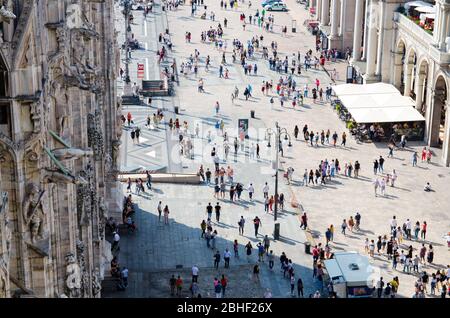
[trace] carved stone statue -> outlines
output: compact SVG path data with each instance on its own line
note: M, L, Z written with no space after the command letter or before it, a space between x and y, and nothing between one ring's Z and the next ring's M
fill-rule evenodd
M92 296L95 298L100 295L101 289L101 285L99 281L99 269L97 268L96 267L92 274Z
M121 141L117 139L116 139L112 141L112 160L114 169L117 169L117 167L119 163L120 149Z
M53 81L51 85L51 90L50 94L52 97L54 104L57 121L57 131L60 136L65 137L65 133L68 127L68 97L66 91L58 81Z
M31 234L31 239L33 243L36 242L36 239L42 239L43 237L44 222L45 218L46 210L43 203L43 198L45 191L40 191L38 187L35 183L29 183L27 186L26 195L25 199L23 203L23 217L26 227L30 230Z
M7 289L6 291L7 286L6 283L6 279L0 272L0 298L6 298L7 294Z
M46 168L44 173L44 178L43 178L45 183L72 183L78 185L85 184L89 183L81 176L75 177L77 176L66 175L58 170L55 170Z
M0 10L0 23L3 22L5 22L9 24L12 19L16 19L16 15L12 12L11 3L7 3L7 7L6 7L3 5L1 5Z
M52 150L53 155L59 160L63 160L78 159L84 157L92 156L94 151L90 150L86 150L75 148L60 148Z
M30 108L31 120L33 124L33 133L39 133L41 129L41 106L40 102L35 102L31 104Z
M79 264L77 263L75 255L72 253L68 253L65 258L66 262L66 295L70 298L79 298L81 294L81 273Z

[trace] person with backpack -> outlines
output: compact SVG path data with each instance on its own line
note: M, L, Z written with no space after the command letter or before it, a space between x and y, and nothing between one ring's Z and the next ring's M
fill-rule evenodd
M244 234L244 230L245 220L242 215L241 218L238 222L239 230L239 234L242 235Z

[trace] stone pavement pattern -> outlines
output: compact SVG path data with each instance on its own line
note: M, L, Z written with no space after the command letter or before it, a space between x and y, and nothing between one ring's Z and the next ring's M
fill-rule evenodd
M396 152L394 158L386 160L385 171L396 169L399 176L396 188L387 188L388 196L374 198L371 181L373 177L372 162L381 155L386 158L388 149L382 144L358 144L350 137L346 147L319 146L313 149L302 141L294 141L294 147L283 160L284 168L290 165L295 168L294 178L297 182L289 188L280 177L280 191L285 193L289 202L291 188L309 216L309 225L313 230L317 241L324 241L323 234L330 223L335 225L335 241L332 245L332 250L357 250L363 253L363 235L353 234L344 237L338 233L341 221L358 211L362 214L362 232L372 239L387 232L390 217L395 213L400 223L409 218L414 222L426 220L429 225L428 239L435 245L435 262L443 266L450 260L442 235L447 232L450 224L447 212L450 205L445 189L450 174L448 169L435 164L420 164L416 169L410 166L411 149L421 149L422 143L411 144L408 151ZM216 14L216 22L190 16L190 6L182 6L176 11L167 12L174 49L173 55L179 66L197 48L203 58L210 54L213 68L207 73L201 65L198 77L204 77L206 94L197 93L197 80L194 75L182 76L172 104L181 106L180 122L187 121L192 132L197 121L202 125L202 140L195 140L195 160L169 155L181 171L192 172L198 169L200 159L208 160L211 147L206 140L207 130L215 131L213 126L217 118L224 120L227 128L236 128L238 118L249 118L250 109L256 110L256 119L250 119L250 126L259 129L273 127L276 120L291 133L295 124L301 129L305 123L316 131L329 129L340 134L347 129L327 103L315 103L306 98L304 106L294 110L291 106L280 107L276 98L272 110L268 97L260 93L260 84L269 78L277 81L278 75L268 69L266 63L258 59L259 76L245 76L239 64L231 65L231 44L233 37L245 42L254 35L264 34L264 44L276 39L280 53L290 55L299 50L303 54L309 48L314 49L314 39L299 22L297 32L282 38L280 21L289 26L293 14L297 22L309 17L307 12L292 0L287 0L291 13L275 13L275 33L268 33L248 24L245 33L239 22L239 11L221 10L217 3L208 4L208 11L213 10ZM199 237L201 219L206 218L205 207L208 202L217 202L212 196L212 188L205 186L157 185L149 198L136 198L140 208L136 218L139 229L135 234L122 238L121 263L137 273L155 270L171 269L180 264L189 269L194 263L200 267L211 267L213 253ZM260 142L263 158L257 164L243 160L244 155L240 150L236 164L229 158L235 171L235 180L244 183L254 182L257 202L253 204L246 202L239 204L223 201L222 223L215 227L219 233L217 248L222 252L225 247L231 248L232 241L238 238L242 255L244 246L249 239L254 246L256 242L251 234L243 240L237 233L237 222L241 214L247 219L246 235L251 233L252 227L249 221L257 214L262 220L261 234L272 235L273 223L272 215L265 215L262 203L261 189L266 180L273 192L273 182L270 158L263 136L251 133L250 142ZM304 279L307 293L314 291L311 266L311 256L304 254L303 247L306 237L299 227L297 211L287 205L287 211L279 217L282 239L270 245L278 257L284 250L296 265L296 272ZM358 179L339 176L326 186L300 187L303 170L314 168L325 158L338 158L342 166L347 162L360 161L363 175ZM230 80L219 79L217 69L221 54L210 44L199 44L200 32L214 26L225 17L229 20L224 37L228 40L227 67L230 71ZM386 280L398 275L400 279L399 295L410 297L416 277L391 271L384 258L377 256L370 263L381 268ZM289 293L289 283L278 273L271 273L262 265L262 287L270 287L275 297L286 297ZM306 83L312 86L317 77L324 86L331 81L322 70L312 70L295 77L299 87ZM254 98L248 101L241 99L232 104L230 96L235 84L242 91L249 82L253 85ZM172 223L166 227L157 220L156 206L159 199L170 206ZM426 193L421 190L426 180L431 182L436 192ZM213 105L217 99L221 103L220 116L213 118ZM184 31L192 32L192 43L188 44L184 41ZM247 261L232 259L232 267ZM221 155L221 137L216 141ZM166 119L176 116L172 113L166 112ZM205 167L213 168L213 163L204 163ZM280 265L277 258L275 269ZM244 12L248 15L249 10L245 7ZM249 11L256 11L256 5ZM247 192L242 195L247 199Z

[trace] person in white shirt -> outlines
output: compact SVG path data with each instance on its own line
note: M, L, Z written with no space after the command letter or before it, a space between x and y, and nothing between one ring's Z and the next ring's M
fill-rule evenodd
M123 284L124 284L126 288L128 284L128 274L129 272L126 266L122 271L121 275L122 277Z
M229 268L229 263L231 256L231 252L227 249L226 249L223 256L225 264L225 268Z
M384 178L382 178L380 183L381 193L384 197L385 195L386 183L386 179Z
M411 235L412 225L411 221L408 219L407 218L406 225L406 232L408 239L411 239Z
M248 188L249 196L250 201L252 201L253 194L254 192L254 188L252 184L251 182Z
M391 232L395 229L397 228L397 221L395 216L394 215L390 222Z
M119 233L115 232L113 234L113 243L111 247L111 251L112 251L117 247L118 247L120 239Z
M267 183L268 182L266 182L263 188L264 198L267 198L268 197L269 187Z
M431 186L429 182L427 182L424 188L424 191L429 192L431 191Z
M198 274L199 270L197 266L195 264L192 268L192 282L197 282L198 280Z

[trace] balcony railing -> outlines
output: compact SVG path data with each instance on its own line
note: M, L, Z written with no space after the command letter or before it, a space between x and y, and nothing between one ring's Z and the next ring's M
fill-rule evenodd
M431 31L426 30L410 18L405 15L401 13L396 12L395 14L394 12L394 18L396 22L405 27L405 29L410 30L411 33L416 35L429 45L433 45L433 36Z

